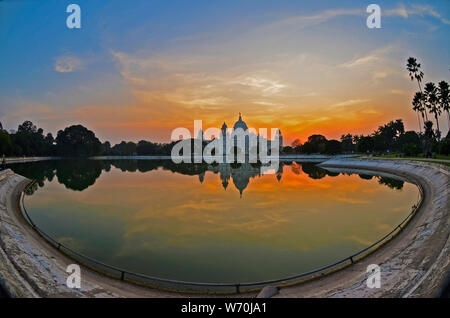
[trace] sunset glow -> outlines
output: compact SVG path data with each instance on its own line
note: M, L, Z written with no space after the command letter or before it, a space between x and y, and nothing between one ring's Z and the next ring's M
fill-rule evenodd
M408 56L416 56L422 65L427 81L449 80L449 51L450 15L447 1L395 3L379 0L382 12L382 29L367 29L366 24L367 15L364 5L342 0L337 8L335 1L321 1L319 5L301 1L220 1L143 1L78 1L83 11L83 27L77 31L65 28L65 7L69 2L52 0L43 2L19 1L0 6L0 55L0 120L7 129L16 129L26 118L53 134L70 124L80 123L93 130L102 141L142 140L169 142L171 130L177 127L192 128L194 119L203 120L205 127L220 127L224 121L230 125L236 121L239 111L250 127L280 127L287 145L298 138L303 142L312 133L320 133L330 138L339 138L343 133L368 134L387 121L403 118L407 130L418 130L416 114L411 110L411 100L418 86L407 77L405 63ZM442 130L446 135L448 120L442 120Z

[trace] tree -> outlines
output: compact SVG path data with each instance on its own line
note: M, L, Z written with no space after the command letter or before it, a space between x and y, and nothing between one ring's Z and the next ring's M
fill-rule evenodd
M297 146L301 146L301 142L300 139L295 139L292 143L292 145L291 143L292 148L296 148Z
M24 123L18 126L18 130L17 133L25 133L32 134L37 132L37 127L30 121L24 121Z
M438 83L438 97L441 109L447 112L449 123L449 128L450 126L450 106L449 85L446 81L442 81Z
M420 152L420 148L417 144L411 143L407 143L402 146L402 152L407 156L417 156L421 151Z
M302 153L311 154L315 152L314 147L310 142L305 142L302 147L302 149L301 147Z
M430 157L431 153L431 150L433 146L436 142L436 136L433 130L433 124L431 121L427 121L425 124L425 130L424 134L425 146L426 157Z
M413 108L413 110L417 112L419 124L419 131L422 132L421 124L420 120L419 113L423 116L422 117L423 122L425 122L425 118L424 111L425 113L424 100L424 94L420 92L416 92L412 102Z
M293 152L296 153L301 153L302 149L302 145L300 139L297 139L292 142L292 144Z
M374 149L378 151L393 150L395 146L397 140L404 132L404 125L401 119L397 119L396 121L391 121L383 126L379 126L378 130L374 132L373 137L374 145Z
M398 138L396 147L404 152L403 150L403 146L406 144L414 144L420 146L420 138L418 134L414 131L407 131Z
M334 155L341 152L341 143L337 140L328 140L325 145L325 153Z
M435 84L431 82L430 82L425 85L425 90L426 106L429 110L431 114L432 112L435 116L437 127L437 134L438 140L440 137L440 133L438 117L441 113L441 110L438 97L437 94L437 89Z
M341 146L343 151L346 152L353 152L355 149L355 145L353 142L353 137L351 134L341 135Z
M357 146L357 151L363 153L370 152L374 150L374 141L373 137L369 136L361 136L358 141Z
M421 70L421 64L417 62L416 58L412 57L408 57L407 63L406 67L409 73L409 75L411 79L411 81L415 81L413 80L416 79L419 87L419 91L422 92L421 84L420 84L424 76L424 74ZM428 121L427 114L425 110L425 116L427 121Z
M287 146L283 147L283 153L286 154L292 154L294 153L294 149L290 146Z
M12 143L10 135L5 131L0 129L0 156L5 155L10 155L12 151L13 147L12 148Z
M105 141L102 145L102 149L101 151L102 155L109 155L111 150L111 145L109 141Z
M309 153L322 153L325 151L325 147L327 140L323 135L317 134L315 134L308 137L308 142L307 142L311 147L312 148L307 151L311 150L313 151ZM306 144L306 142L304 146L303 144L303 148L304 148Z
M13 143L19 147L13 146L15 154L20 155L22 154L34 156L39 155L46 155L47 148L45 139L43 133L43 128L38 128L30 121L25 121L24 123L18 126L17 132L14 136ZM20 150L20 153L16 153Z
M99 140L94 133L81 125L74 125L59 131L56 138L57 148L57 153L61 156L76 157L85 157L92 156L100 154L101 148L101 144Z

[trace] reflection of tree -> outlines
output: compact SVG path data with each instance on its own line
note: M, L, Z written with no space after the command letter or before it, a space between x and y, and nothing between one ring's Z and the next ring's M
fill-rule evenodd
M291 169L294 174L299 175L301 174L301 167L303 167L299 164L295 162L292 165Z
M34 183L25 188L24 193L27 195L33 195L36 190L38 189L38 184L36 183Z
M134 172L138 171L141 172L148 172L160 168L187 175L197 175L207 170L207 165L203 163L191 163L193 164L182 163L178 164L174 163L170 160L141 160L132 159L128 160L114 160L108 161L111 165L123 171Z
M93 185L100 176L103 170L108 173L112 166L123 171L134 172L138 171L143 173L159 169L166 170L184 175L197 176L202 183L207 170L219 174L222 184L225 190L232 179L234 185L241 193L245 190L252 179L261 175L262 164L237 163L227 164L186 163L176 164L169 160L107 160L60 160L13 164L9 166L14 172L36 181L34 185L26 190L26 194L32 195L39 187L43 187L46 181L52 181L56 174L59 183L63 184L70 190L81 191ZM320 168L315 163L287 162L281 164L275 174L276 180L281 181L284 166L291 166L292 173L299 174L301 170L313 179L321 179L327 176L335 177L341 174L337 172L333 172ZM404 181L384 177L376 177L379 183L398 190L403 189ZM359 174L360 178L367 180L374 179L374 175ZM352 175L349 173L342 173L346 175Z
M404 182L404 181L386 177L378 177L379 181L378 182L387 186L392 189L400 190L403 188Z
M372 175L364 174L359 174L359 177L366 180L370 180L374 178L374 177L378 179L379 184L385 185L392 189L400 190L403 188L404 182L404 181L391 178L387 177L376 176Z
M24 163L19 163L11 164L10 167L14 172L34 181L35 179L35 184L26 191L24 192L28 195L32 195L39 187L43 187L46 180L52 181L55 173L55 161L38 161L40 162Z
M323 178L330 173L330 172L324 169L317 167L318 166L312 163L302 163L302 171L306 173L310 178L315 179L321 179Z
M101 174L104 162L97 160L71 160L70 162L64 161L58 161L57 167L58 166L56 174L59 182L65 185L67 188L78 191L81 191L85 189L94 184L97 179Z

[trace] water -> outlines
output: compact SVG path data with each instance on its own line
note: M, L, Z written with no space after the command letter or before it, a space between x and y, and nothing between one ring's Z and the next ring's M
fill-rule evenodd
M68 161L64 160L10 165L15 172L37 180L38 184L28 192L25 202L30 216L41 229L62 243L84 254L106 263L135 272L171 279L202 282L244 282L275 279L308 271L334 262L358 251L374 242L387 233L405 218L418 198L418 187L401 180L371 175L346 174L324 170L310 163L285 162L276 174L260 175L260 166L251 164L219 165L177 165L168 160Z

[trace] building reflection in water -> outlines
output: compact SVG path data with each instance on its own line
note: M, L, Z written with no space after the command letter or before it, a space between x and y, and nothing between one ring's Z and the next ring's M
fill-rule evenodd
M166 170L185 175L198 176L200 183L204 183L207 171L219 175L222 187L226 192L231 183L239 191L241 198L248 187L252 179L260 177L267 172L267 166L257 163L208 164L176 164L169 160L136 160L126 159L124 160L62 160L12 164L10 168L15 172L36 181L34 188L29 188L27 194L31 195L40 187L44 186L46 181L51 182L55 176L60 184L64 184L66 188L76 191L82 191L93 185L103 172L109 173L112 166L125 172L147 172L160 169ZM349 173L324 170L313 163L293 162L280 162L277 171L269 171L277 181L281 183L284 169L290 168L293 173L298 175L304 172L310 179L321 179L327 176L336 177L342 173L351 175ZM361 179L378 178L378 182L391 188L400 190L403 186L403 181L386 177L374 176L360 174Z

